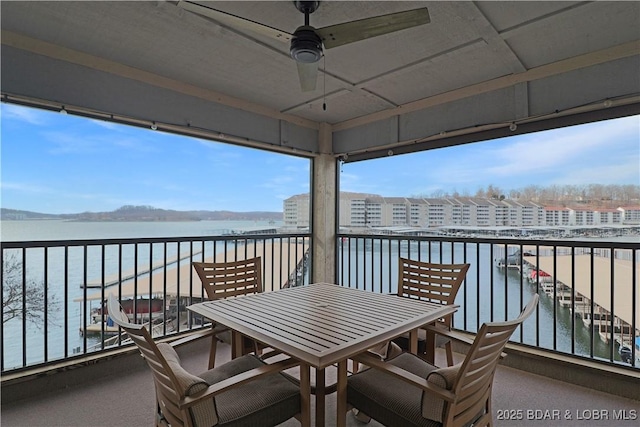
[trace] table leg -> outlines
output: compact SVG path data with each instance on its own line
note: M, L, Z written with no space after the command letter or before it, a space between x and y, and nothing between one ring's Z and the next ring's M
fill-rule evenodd
M232 331L232 359L242 356L243 352L243 348L244 340L242 334L236 331Z
M346 427L347 405L347 359L342 361L338 362L337 385L336 408L337 406L336 421L337 427Z
M316 404L316 427L323 427L325 424L325 400L326 392L325 387L326 383L325 378L325 368L319 369L319 367L316 371L316 392L315 396Z
M433 365L435 362L436 337L434 332L428 330L426 331L425 352L425 360Z
M409 349L410 353L415 354L417 354L418 350L418 333L417 329L414 329L410 331Z
M300 363L300 388L302 403L301 418L300 422L303 427L311 427L311 408L310 410L311 399L310 366L308 364Z

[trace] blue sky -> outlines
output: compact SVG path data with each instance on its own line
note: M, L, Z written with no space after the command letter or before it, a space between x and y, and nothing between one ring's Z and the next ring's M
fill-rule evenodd
M110 211L125 205L148 205L160 208L182 210L282 211L283 200L293 195L309 192L310 163L307 159L207 141L8 104L1 104L1 207L49 213L66 213ZM393 196L430 195L438 191L474 194L478 188L491 184L504 190L517 189L533 184L541 186L572 184L640 184L640 116L426 152L341 165L341 190Z
M529 185L544 187L554 185L612 184L627 184L640 185L640 116L625 118L518 136L430 151L414 155L395 156L345 166L341 181L343 190L366 192L389 196L396 195L408 196L421 195L430 195L438 191L474 195L478 189L493 185L507 192L512 189L521 189Z

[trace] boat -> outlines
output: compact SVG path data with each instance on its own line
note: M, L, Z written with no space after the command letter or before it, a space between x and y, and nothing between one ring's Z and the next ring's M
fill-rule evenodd
M153 315L162 314L164 309L163 299L157 298L148 299L146 298L140 298L136 299L128 299L120 301L123 312L127 314L130 319L133 317L135 306L136 314L136 319L147 320L149 319L149 313ZM108 311L105 301L102 306L92 310L92 318L97 322L101 316L102 318L102 312L108 315Z
M630 343L624 343L619 346L618 351L622 361L626 363L632 364L632 359L633 355L632 348ZM636 364L640 364L640 336L635 338L635 350Z
M164 299L156 298L149 299L143 298L138 299L127 299L120 302L123 311L133 323L146 323L153 319L164 319ZM81 336L86 331L87 334L117 334L119 329L108 315L108 310L106 306L106 302L103 302L102 307L93 308L91 311L91 323L86 325L86 329L81 326L80 331ZM134 313L134 306L135 308L135 316Z

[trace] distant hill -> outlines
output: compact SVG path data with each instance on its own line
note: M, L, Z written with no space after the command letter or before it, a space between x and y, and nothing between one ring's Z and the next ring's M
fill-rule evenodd
M7 220L62 219L80 221L189 221L212 220L282 220L283 216L282 212L255 211L251 212L213 211L200 210L196 211L181 211L160 209L149 206L139 206L127 205L110 212L86 212L74 214L50 214L4 208L0 208L0 220Z

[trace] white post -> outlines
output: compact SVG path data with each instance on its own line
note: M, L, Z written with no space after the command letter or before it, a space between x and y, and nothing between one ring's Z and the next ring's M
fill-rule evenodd
M312 213L312 233L313 237L312 254L313 275L311 279L313 283L324 282L335 283L336 241L336 225L337 221L336 214L336 160L332 154L332 134L331 125L321 122L319 132L319 154L313 162Z

